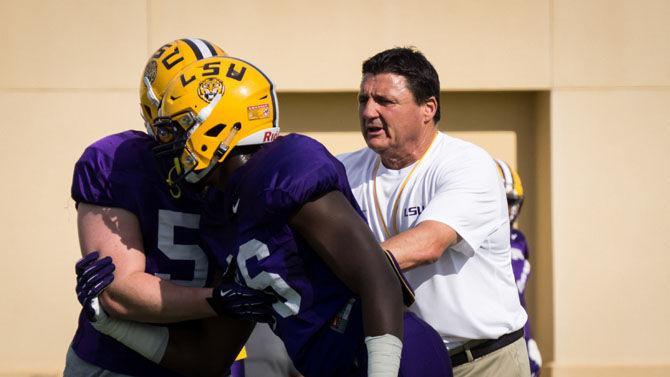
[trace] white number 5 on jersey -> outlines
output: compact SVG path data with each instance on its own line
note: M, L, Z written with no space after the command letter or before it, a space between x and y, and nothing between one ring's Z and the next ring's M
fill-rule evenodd
M163 279L169 280L175 283L183 286L198 287L204 287L207 281L209 262L206 254L197 244L174 244L174 229L178 226L198 231L200 215L184 213L167 210L159 210L158 217L158 247L162 253L166 255L170 260L181 260L194 262L193 280L182 280L172 279L170 274L156 273L154 274Z

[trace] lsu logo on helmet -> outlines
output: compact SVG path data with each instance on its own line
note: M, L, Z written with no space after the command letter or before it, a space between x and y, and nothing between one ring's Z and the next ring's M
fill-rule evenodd
M205 101L210 102L214 99L217 94L223 95L225 89L222 81L216 78L209 78L200 82L198 86L197 92L199 97Z
M223 163L231 150L237 146L255 145L273 142L279 133L277 101L273 83L262 71L250 63L237 58L227 57L211 57L190 65L181 72L168 85L154 126L160 134L170 135L170 143L159 146L155 150L158 155L176 152L175 165L167 177L167 182L173 187L183 180L192 183L200 182L216 165Z
M196 61L216 56L223 56L227 54L219 47L204 39L190 38L184 38L173 41L162 46L148 59L143 72L140 84L140 103L142 116L149 135L156 137L156 130L151 126L157 115L164 92L168 85L169 81L188 65Z

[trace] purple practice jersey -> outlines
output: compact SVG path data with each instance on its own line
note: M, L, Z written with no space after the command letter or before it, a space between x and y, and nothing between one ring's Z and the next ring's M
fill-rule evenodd
M526 239L522 232L517 229L511 228L512 265L513 271L519 294L519 298L522 305L526 311L525 290L528 278L530 274L529 250ZM537 377L540 373L540 368L542 363L540 354L536 344L532 336L529 317L524 326L524 335L527 345L531 370L531 377Z
M154 140L145 134L137 131L127 131L106 137L89 146L75 165L71 193L73 199L78 203L87 203L99 206L121 208L134 214L139 221L146 258L146 272L185 286L203 287L210 281L211 269L207 256L199 244L198 228L201 203L195 196L185 191L179 199L172 198L165 183L158 172L157 163L150 149L156 145ZM138 376L170 376L174 374L150 361L111 338L96 331L81 313L78 328L72 342L72 348L81 359L113 372Z
M272 293L280 300L273 305L275 322L273 330L282 340L296 368L307 377L365 375L365 361L359 357L365 354L364 337L360 299L341 282L305 240L288 225L290 219L304 204L332 191L340 191L348 200L356 211L363 217L350 189L343 165L319 143L305 136L292 134L266 145L232 175L225 192L218 192L201 219L201 232L206 245L222 267L237 264L237 279L251 288ZM443 344L436 332L422 321L412 317L409 322L420 324L409 331L437 348L436 352L445 354ZM362 364L356 366L357 358Z
M316 141L300 135L289 135L265 146L233 174L225 193L219 193L217 198L210 198L210 205L203 215L201 226L203 238L220 265L224 267L235 260L238 268L238 278L249 287L274 293L280 300L273 305L276 323L273 330L283 341L297 369L307 376L327 376L331 371L314 370L319 365L335 365L328 359L344 357L352 360L363 339L363 331L354 331L359 337L345 336L348 321L355 299L354 295L333 273L305 241L288 226L289 218L307 202L335 190L341 191L360 213L351 193L343 166ZM323 331L331 331L342 336L341 348L331 353L325 352L315 343L316 334ZM341 311L340 322L329 325ZM331 375L343 375L349 371L340 370Z

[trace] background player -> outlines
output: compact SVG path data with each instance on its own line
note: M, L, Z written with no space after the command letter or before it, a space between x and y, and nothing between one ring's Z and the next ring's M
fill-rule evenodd
M526 239L523 233L519 230L517 221L524 199L524 193L521 179L517 172L508 164L504 161L500 160L496 160L500 174L503 179L507 198L510 220L511 230L512 266L519 294L519 298L525 310L526 308L525 291L531 268L529 260L529 251ZM541 355L535 341L532 337L530 322L530 317L524 325L524 336L527 343L531 372L531 376L535 377L539 376L542 363Z
M212 282L213 267L198 244L197 231L201 201L196 195L185 193L176 199L168 192L158 173L151 149L157 145L151 137L137 131L127 131L104 138L87 148L75 166L71 196L77 203L79 238L84 254L97 249L104 256L113 256L116 267L116 279L100 296L107 310L117 318L156 323L174 322L216 316L217 314L205 299L212 296L212 288L203 288ZM114 329L126 341L129 348L95 330L81 313L77 331L67 355L65 375L92 375L98 373L130 375L172 375L169 371L155 364L166 355L174 354L197 366L204 372L221 373L230 363L239 349L237 340L230 348L219 347L214 358L212 344L220 345L222 337L244 339L252 326L248 321L213 318L195 323L184 323L169 330L164 327L147 325L136 326L131 322L119 322ZM200 59L223 53L220 48L200 39L179 39L163 46L149 59L143 74L140 93L143 115L147 124L155 117L162 94L169 79L187 64ZM244 316L254 312L239 306L239 301L248 302L248 293L232 285L226 285L227 296L216 295L212 303L219 312L235 315L230 309L240 310ZM199 339L182 350L167 346L167 338ZM86 264L95 258L89 258L77 266L82 271L92 272ZM152 343L140 334L152 333L157 340Z

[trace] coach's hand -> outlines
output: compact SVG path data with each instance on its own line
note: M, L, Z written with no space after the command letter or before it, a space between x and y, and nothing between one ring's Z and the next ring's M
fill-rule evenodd
M88 320L94 322L96 319L96 310L92 304L92 300L96 298L114 279L114 274L115 267L110 256L98 260L99 253L96 251L87 255L78 261L75 266L75 270L77 277L76 292L78 300L82 306Z
M235 264L231 264L223 278L223 282L214 288L212 297L207 299L209 304L217 314L239 319L267 323L274 321L272 314L272 304L277 301L276 297L267 293L251 289L236 282L234 278L236 268Z

